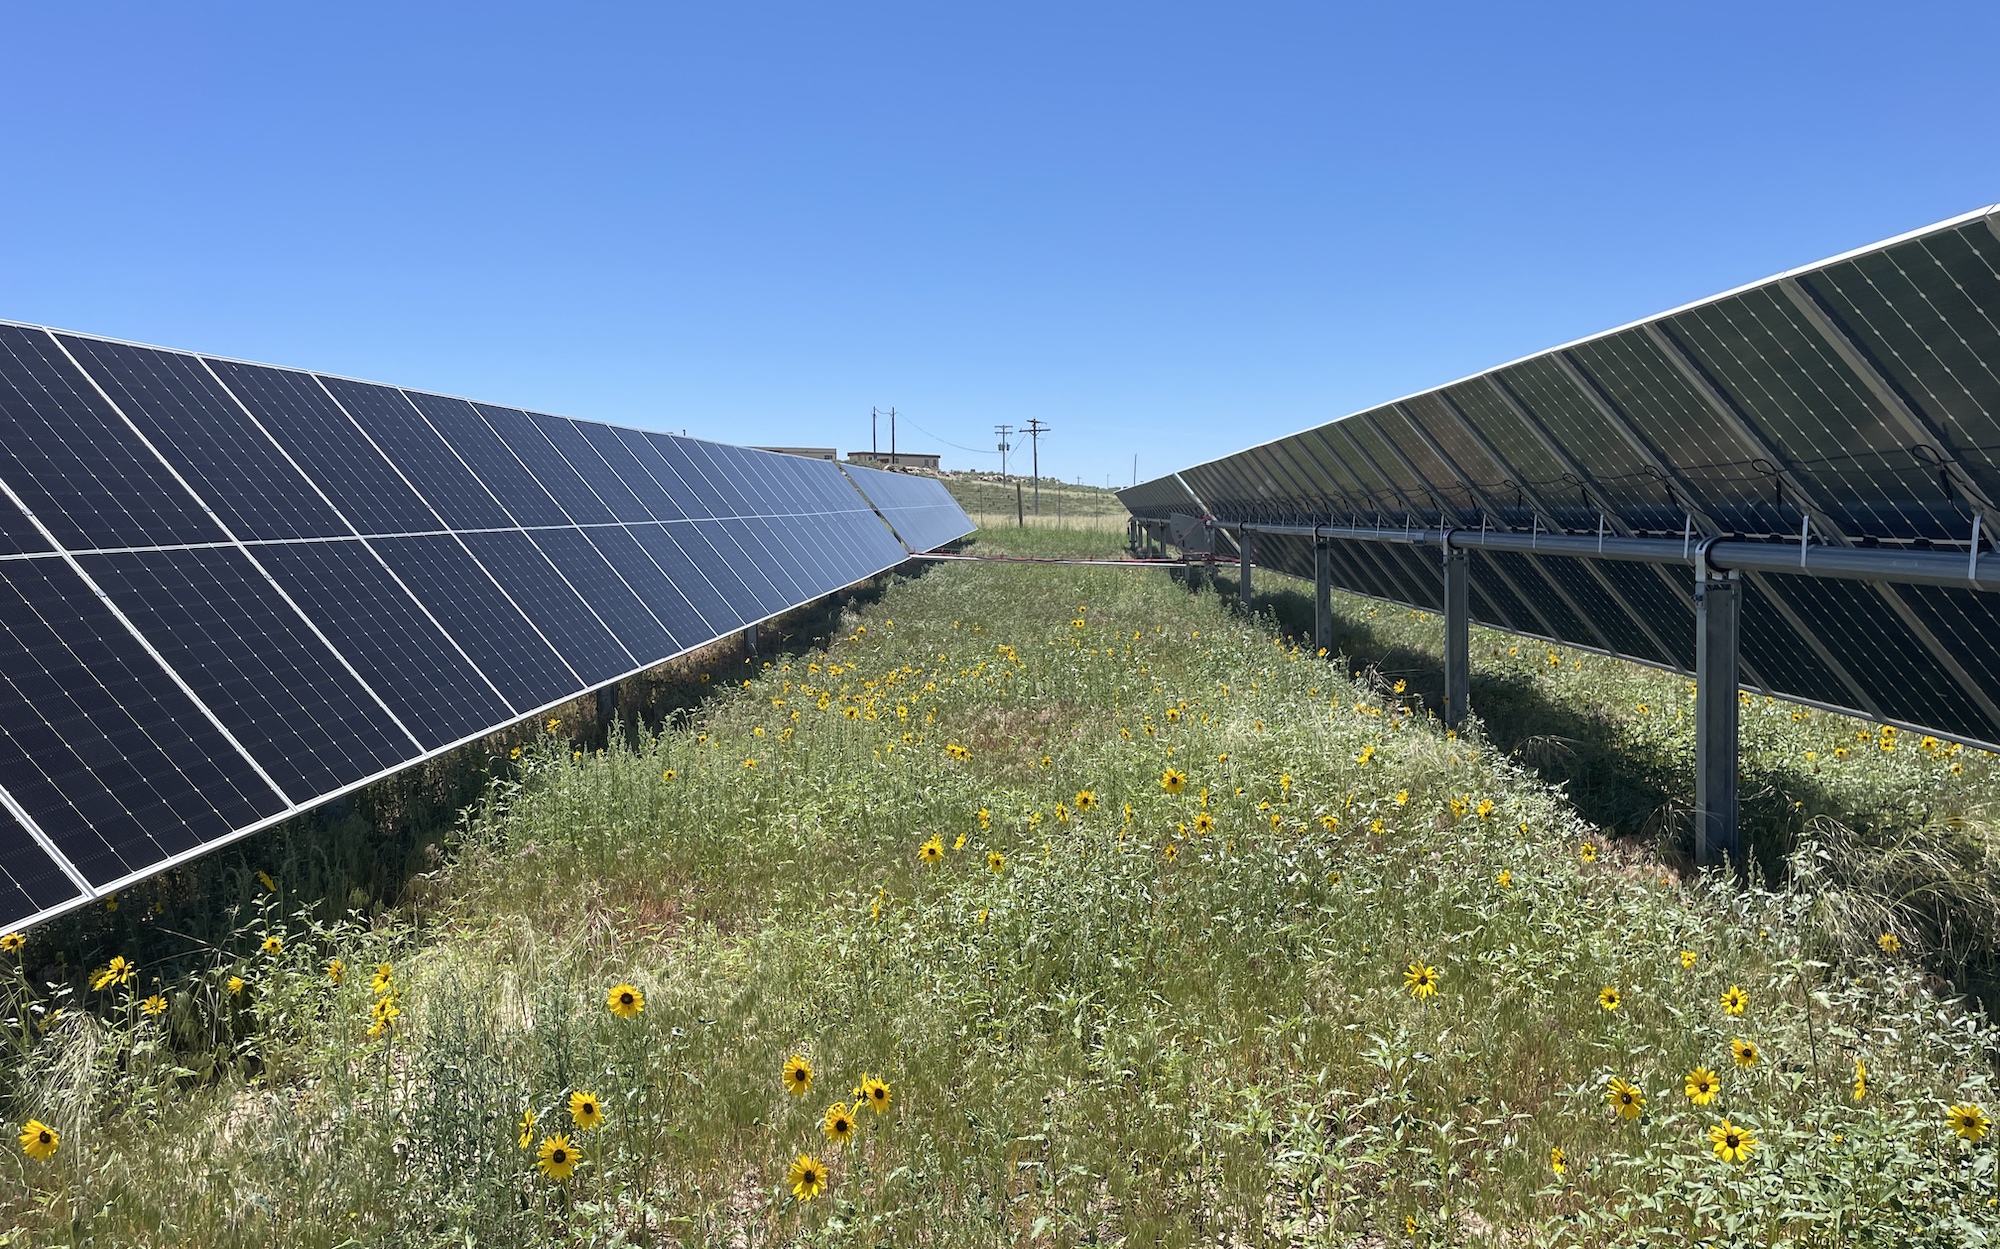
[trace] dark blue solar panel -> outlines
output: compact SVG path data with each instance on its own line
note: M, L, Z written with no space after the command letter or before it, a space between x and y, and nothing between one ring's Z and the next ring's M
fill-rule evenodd
M83 568L296 803L328 793L413 759L420 752L239 550L226 548L101 554L81 557Z
M846 470L864 495L878 510L912 551L929 551L971 533L975 526L938 480L848 465Z
M732 515L733 509L709 481L706 475L690 457L683 444L688 441L669 435L655 433L645 435L646 441L666 466L671 477L679 483L678 488L671 482L663 482L687 518L699 518Z
M358 541L260 545L256 557L397 716L427 747L437 748L509 720L513 711L372 553Z
M453 536L426 536L376 539L371 544L518 711L540 707L583 689L584 684L509 598Z
M198 359L188 355L61 334L62 343L237 538L276 539L346 535L351 530Z
M75 549L221 541L225 535L45 332L0 324L0 476L63 544ZM10 546L38 550L12 508L3 509Z
M11 918L10 928L20 928L21 920L83 897L83 893L47 853L4 807L0 805L0 911Z
M623 494L600 485L599 493L621 518L631 523L679 519L683 514L655 474L667 472L663 463L639 435L590 422L573 422L579 433L599 456L602 464L624 490ZM651 470L640 457L642 450L655 467Z
M590 529L588 534L591 541L671 634L679 649L701 644L726 632L737 623L732 619L726 624L711 625L692 605L692 600L629 530L623 527L606 526Z
M585 689L596 686L635 668L638 664L526 535L518 530L464 534L466 545L583 680Z
M666 629L592 541L592 536L579 528L537 530L533 536L535 542L620 641L636 662L646 664L679 652L698 638L680 644Z
M313 374L213 359L209 365L360 533L420 532L442 528L442 522L333 400Z
M336 399L451 528L505 528L513 525L513 520L405 396L404 392L381 386L326 377L321 379Z
M509 433L509 440L517 449L534 448L534 458L523 452L537 476L579 524L651 520L650 515L606 467L602 459L578 433L574 421L528 413L516 413L520 423L520 434Z
M408 390L403 392L510 516L509 524L524 526L564 525L570 520L482 416L465 400Z
M104 886L285 810L278 797L65 562L43 559L0 562L0 783L94 886ZM7 868L36 905L11 919L63 901L77 891L29 854L16 859L11 849L0 849Z
M709 625L711 632L718 637L759 618L742 583L690 522L680 524L632 526L629 532Z

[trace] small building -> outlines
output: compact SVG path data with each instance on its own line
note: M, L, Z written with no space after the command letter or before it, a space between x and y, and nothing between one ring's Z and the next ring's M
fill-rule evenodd
M757 446L750 449L830 461L838 461L838 452L836 448L824 447Z
M940 454L934 454L897 451L893 455L888 452L850 451L847 455L848 462L864 466L886 469L893 468L918 468L936 471L940 469Z

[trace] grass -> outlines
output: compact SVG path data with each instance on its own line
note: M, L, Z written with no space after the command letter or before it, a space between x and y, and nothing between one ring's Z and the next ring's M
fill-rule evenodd
M1815 882L1775 892L1678 871L1669 840L1592 819L1495 727L1449 737L1423 711L1425 622L1374 603L1342 601L1350 665L1323 663L1288 641L1277 614L1250 619L1148 571L997 564L936 566L848 614L826 650L777 657L656 735L599 750L558 725L497 776L403 908L329 920L263 889L193 971L78 992L13 980L4 1089L14 1113L62 1133L55 1158L0 1167L0 1203L20 1243L257 1245L672 1244L808 1245L1981 1244L1996 1226L1995 1144L1950 1132L1947 1105L1995 1106L1993 1031L1929 966L1946 947L1914 923L1885 951L1862 917L1830 913ZM1991 793L1989 760L1880 741L1759 703L1745 722L1755 755L1821 778L1808 824L1904 805L1913 824ZM1605 760L1672 757L1679 732L1671 679L1483 636L1479 704L1531 726L1597 699ZM975 549L1101 554L1119 533L984 533ZM848 1144L828 1140L823 1116L871 1077L890 1091ZM1718 1159L1706 1133L1726 1117L1758 1142L1745 1163ZM567 1180L542 1174L537 1149L560 1133L583 1160ZM801 1203L786 1181L801 1153L826 1164L826 1191ZM1696 1107L1681 1088L1697 1064L1719 1073L1719 1100ZM579 1090L602 1099L604 1126L578 1130L566 1107ZM1643 1114L1626 1120L1605 1100L1615 1078L1642 1090ZM1802 750L1854 740L1849 759L1812 774ZM618 984L643 993L644 1012L618 1019L605 997ZM791 1096L779 1073L793 1055L811 1063L811 1089ZM1439 974L1430 998L1406 987L1413 964ZM1663 682L1643 714L1623 681ZM1736 1039L1759 1047L1753 1066L1732 1061Z

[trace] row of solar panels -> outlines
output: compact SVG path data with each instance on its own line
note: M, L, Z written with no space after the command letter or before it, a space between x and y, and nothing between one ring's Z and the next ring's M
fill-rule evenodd
M1987 209L1121 491L1134 514L1158 518L1189 512L1238 521L1667 537L1721 537L1847 547L1991 553L2000 487L2000 217ZM1770 692L1986 744L2000 742L2000 615L1991 596L1969 588L1880 584L1761 573L1747 578L1742 658L1747 681ZM1472 555L1474 613L1486 623L1687 671L1694 665L1691 579L1656 565L1484 551ZM1403 603L1438 606L1436 554L1369 542L1339 543L1334 562L1343 587ZM1258 558L1311 576L1310 541L1259 538Z
M294 371L0 323L0 807L0 926L29 923L464 742L885 570L973 528L939 482Z

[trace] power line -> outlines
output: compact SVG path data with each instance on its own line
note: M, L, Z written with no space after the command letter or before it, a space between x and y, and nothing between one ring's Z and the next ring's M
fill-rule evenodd
M1050 428L1034 417L1028 421L1027 431L1031 436L1033 461L1035 512L1039 517L1039 435L1050 432Z

